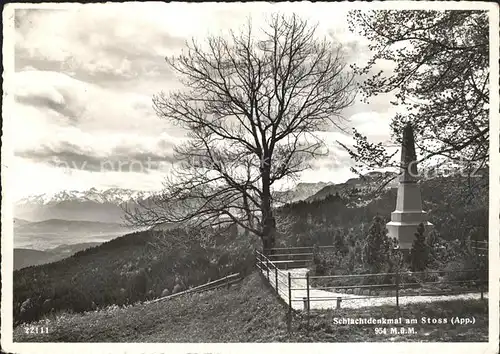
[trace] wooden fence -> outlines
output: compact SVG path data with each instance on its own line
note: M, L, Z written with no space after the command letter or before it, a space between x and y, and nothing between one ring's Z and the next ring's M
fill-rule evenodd
M235 273L219 279L214 281L209 282L186 290L184 291L173 294L149 301L148 303L153 303L174 298L183 295L191 293L200 293L206 291L212 290L223 287L227 287L238 282L242 280L239 273Z

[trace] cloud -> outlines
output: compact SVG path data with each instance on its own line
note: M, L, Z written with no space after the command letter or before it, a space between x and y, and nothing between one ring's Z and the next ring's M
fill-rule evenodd
M66 118L66 124L71 124L76 122L85 109L87 102L83 98L87 96L86 92L92 89L92 85L75 80L64 74L40 71L36 70L25 70L15 74L15 85L12 89L15 99L21 106L26 105L38 108L42 111L53 111L60 114L59 118Z
M110 171L121 172L129 172L148 173L152 170L157 170L162 168L175 162L173 154L173 144L164 140L159 140L155 149L135 144L129 144L117 145L107 149L90 147L85 147L66 141L38 146L33 148L27 148L15 151L15 156L21 157L39 163L45 163L57 168L74 169L97 172L106 172ZM167 145L168 149L164 149Z
M169 74L162 58L174 50L179 50L184 43L184 39L173 36L161 28L157 21L151 22L146 17L138 17L134 11L128 11L122 6L113 7L98 5L77 7L63 11L42 10L26 12L17 15L16 57L24 59L24 65L33 60L34 65L41 59L60 69L75 72L81 79L128 80L143 75L152 75Z
M5 133L15 136L15 158L19 166L18 180L31 184L30 189L64 189L110 186L129 188L149 188L154 185L158 186L173 161L173 145L182 141L186 132L158 118L153 110L151 99L153 94L179 87L179 83L164 61L164 56L181 52L185 41L193 37L202 40L210 33L216 35L229 29L238 30L250 15L253 19L255 31L260 30L269 14L278 11L289 14L295 12L312 23L318 23L317 34L342 42L347 61L365 60L368 52L362 37L347 30L346 14L348 6L322 3L295 3L277 4L269 3L197 4L175 3L108 3L77 5L70 10L16 10L15 86L7 90L16 97L15 109L8 114L13 130ZM351 120L350 124L373 139L385 139L388 135L388 125L393 112L387 97L375 97L367 104L357 102L343 114ZM330 180L341 181L348 177L349 155L338 148L337 139L350 146L353 141L351 136L337 132L321 132L330 151L328 156L312 161L313 168L302 175L304 181ZM145 173L139 166L155 160L155 165Z
M259 3L211 4L150 3L146 4L123 3L117 4L107 3L105 4L86 4L63 10L38 10L32 11L16 10L16 60L18 68L29 65L42 69L71 72L79 79L90 81L103 81L114 82L145 78L171 78L172 74L164 63L164 57L181 51L186 41L192 38L203 39L210 33L218 34L229 29L237 30L251 17L257 30L261 28L271 13L276 11L289 14L295 11L312 24L318 24L317 32L318 36L335 37L344 42L359 55L356 44L360 37L349 33L347 29L346 10L335 6L335 12L330 4L303 5Z
M10 90L17 101L9 117L13 117L11 134L15 134L14 148L17 156L32 161L73 169L82 169L90 171L98 171L104 168L131 171L158 169L173 162L173 146L183 140L183 132L156 117L151 105L151 98L137 93L111 91L76 79L62 73L33 70L24 70L16 74L16 85Z
M368 111L357 113L351 116L351 125L356 128L356 130L367 137L369 141L376 143L390 141L391 139L390 123L393 117L396 113L395 109L391 107L391 108L384 112Z
M313 170L321 169L325 169L333 171L346 167L349 167L353 164L349 156L342 154L338 155L334 154L328 154L330 156L317 158L313 161L312 166Z
M77 169L96 172L117 171L115 172L138 172L147 173L151 170L157 170L175 162L173 150L176 139L163 134L157 137L117 134L112 135L106 134L97 135L85 133L73 128L62 129L63 134L56 134L45 141L35 143L15 150L15 156L30 160L34 162L48 164L56 168Z
M152 135L167 131L172 136L182 136L184 132L157 117L152 106L151 96L140 92L116 91L103 88L97 85L78 80L62 73L43 71L24 70L15 74L15 86L9 90L15 97L17 102L14 113L16 128L23 130L29 130L35 120L40 125L45 124L52 129L52 125L63 126L73 125L84 131L131 132L138 134Z
M12 178L12 183L8 186L15 201L30 195L35 195L45 193L54 193L64 190L86 190L93 187L102 188L122 188L148 191L149 190L158 190L168 171L167 167L163 170L152 170L148 173L131 172L127 173L112 171L94 172L78 169L56 168L48 164L42 163L38 163L19 157L15 157L10 160L9 171L16 178Z
M346 167L350 167L352 164L349 154L339 143L340 142L348 146L352 146L354 140L348 135L342 132L334 131L318 131L313 133L325 143L324 154L318 156L310 162L312 171L321 170L326 170L335 171Z

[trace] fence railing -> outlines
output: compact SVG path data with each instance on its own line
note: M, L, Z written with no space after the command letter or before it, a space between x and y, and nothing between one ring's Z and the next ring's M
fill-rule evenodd
M400 297L422 296L453 295L472 293L480 293L481 299L484 299L484 294L487 290L487 276L481 277L486 269L470 269L455 271L398 272L350 275L339 275L311 276L308 271L305 276L292 276L290 272L280 269L281 265L295 262L286 263L273 260L273 254L265 254L256 250L256 264L276 292L288 306L289 325L294 309L292 305L296 302L303 302L303 309L307 311L308 319L311 308L311 302L332 301L339 310L343 301L384 298L395 298L395 306L399 307ZM318 283L329 281L364 279L369 278L385 277L386 282L375 284L364 284L359 282L349 285L341 282L337 285L325 286L312 286L313 282ZM430 285L461 285L458 290L446 290L430 292L409 292L417 287L421 289ZM410 282L405 280L413 276L437 274L442 278L437 281L420 281ZM444 276L454 274L466 274L475 273L479 275L473 278L469 276L464 279L446 280ZM333 292L331 296L311 296L311 290L324 290ZM349 291L351 289L351 293L340 293L344 291ZM353 290L357 288L358 294ZM275 259L279 254L274 254ZM301 296L296 296L298 291Z
M271 260L279 266L285 269L303 267L313 260L313 258L323 250L335 249L335 246L304 246L302 247L278 247L263 251L268 257ZM480 257L487 257L488 251L488 241L482 240L469 240L467 242L470 248Z
M471 249L472 249L476 252L479 257L486 257L488 253L488 241L484 241L472 240L469 242Z
M215 289L232 285L242 280L239 273L235 273L213 281L191 288L184 291L173 294L156 299L150 301L147 303L153 303L170 299L183 295L191 293L198 293Z
M264 250L263 254L264 254L278 266L286 270L289 269L307 266L313 259L316 253L322 250L331 249L335 246L314 246L312 247L283 247L273 248L268 250Z

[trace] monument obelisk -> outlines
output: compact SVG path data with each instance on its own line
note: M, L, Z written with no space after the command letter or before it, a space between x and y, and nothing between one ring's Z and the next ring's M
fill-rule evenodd
M419 185L417 182L417 164L413 128L409 122L404 128L403 133L401 156L401 173L399 177L399 182L397 196L396 208L391 214L391 221L387 224L388 236L398 240L400 249L405 250L411 249L419 223L424 223L426 234L433 225L427 220L427 213L422 210L422 199Z

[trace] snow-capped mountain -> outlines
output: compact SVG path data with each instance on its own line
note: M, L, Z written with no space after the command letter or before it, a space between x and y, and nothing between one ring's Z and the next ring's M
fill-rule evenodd
M129 189L113 188L102 190L94 188L90 189L85 191L79 191L75 190L69 191L63 191L53 194L44 194L29 196L20 200L15 204L19 206L28 204L35 205L45 205L54 204L66 201L85 202L93 202L101 204L108 203L119 205L132 201L143 200L149 197L153 192L138 191Z
M133 208L138 201L147 200L154 192L118 188L102 189L92 188L84 191L74 190L66 190L51 194L32 195L24 198L15 203L14 210L16 218L32 221L40 221L50 219L77 220L118 223L123 221L125 205ZM276 193L280 202L293 202L305 199L313 195L323 188L329 185L329 183L321 182L317 183L300 183L290 190Z
M123 221L124 211L124 206L132 206L139 201L147 199L153 192L149 192L116 188L101 190L94 188L84 191L63 191L53 194L45 194L29 196L18 201L14 207L14 213L16 218L25 219L32 221L40 221L50 219L76 220L119 223Z
M134 208L138 202L147 200L154 192L118 188L102 189L92 188L84 191L72 190L61 191L54 194L44 194L29 196L18 201L14 207L14 213L16 218L32 221L41 221L51 219L90 221L113 223L122 223L125 215L124 207ZM364 176L364 178L354 178L340 184L335 184L323 182L315 183L299 183L292 189L275 193L275 207L288 203L304 200L310 201L323 199L327 196L338 192L342 193L353 188L363 188L384 176L384 173L373 172Z

